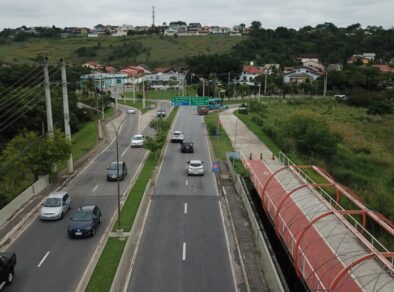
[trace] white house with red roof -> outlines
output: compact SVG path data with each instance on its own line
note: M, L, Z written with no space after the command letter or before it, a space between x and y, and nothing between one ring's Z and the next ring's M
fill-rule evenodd
M87 62L83 64L82 63L82 67L89 68L93 70L102 70L103 67L104 66L95 61L90 61L88 62Z
M243 84L250 85L254 85L253 80L259 75L265 74L265 68L251 65L244 65L243 68L242 72L238 81L238 83Z

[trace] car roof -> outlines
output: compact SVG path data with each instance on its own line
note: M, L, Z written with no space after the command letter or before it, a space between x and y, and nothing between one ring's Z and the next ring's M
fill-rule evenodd
M58 191L60 192L56 192L49 194L48 198L63 198L64 195L68 193L65 191Z
M181 133L183 132L179 130L175 130L175 131L172 132L174 133Z
M198 163L202 164L202 161L200 160L190 160L190 164L193 163Z
M120 164L126 163L123 161L118 161L119 165ZM113 162L110 163L113 164L117 163L117 161L113 161Z
M189 140L183 140L183 142L181 143L186 144L193 144L193 142Z
M141 134L137 134L133 136L133 138L136 137L143 137L143 135Z

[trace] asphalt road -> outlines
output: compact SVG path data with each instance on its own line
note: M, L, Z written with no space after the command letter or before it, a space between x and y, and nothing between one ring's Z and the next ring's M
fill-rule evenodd
M91 164L73 179L64 189L68 191L72 199L72 209L66 214L62 220L47 222L40 221L37 213L30 225L7 250L17 253L17 263L15 271L15 278L13 284L7 287L5 291L59 291L74 291L77 286L98 243L117 208L117 182L106 182L106 169L112 161L116 161L116 144L114 141L110 146L93 160ZM103 220L94 237L85 239L69 239L67 233L67 225L73 211L81 204L95 203L102 209ZM124 193L131 179L142 160L145 152L143 148L129 148L130 139L138 130L138 114L128 116L123 124L119 136L119 152L120 160L125 160L128 167L128 174L124 181L120 181L120 195Z
M173 130L182 130L185 134L185 139L191 139L194 143L195 152L191 154L180 153L180 144L169 143L158 180L157 187L152 199L148 215L133 269L128 284L127 291L227 291L235 291L234 282L219 203L219 198L214 176L210 171L212 167L206 135L202 126L203 117L196 115L196 107L181 107ZM191 159L202 159L205 163L205 175L201 177L190 177L186 175L186 161Z

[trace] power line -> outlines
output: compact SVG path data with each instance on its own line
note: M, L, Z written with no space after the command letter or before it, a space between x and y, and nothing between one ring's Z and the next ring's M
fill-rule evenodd
M26 95L26 92L24 95L20 96L18 96L18 92L17 91L13 97L11 96L5 103L1 104L0 105L0 109L8 107L15 99L19 97L20 98ZM43 79L43 78L42 74L41 77L40 77L33 82L36 83L39 81L42 82L44 81L39 79ZM51 70L52 71L56 69L54 66ZM19 103L22 101L20 100L18 103ZM13 90L16 91L16 90L17 89Z
M39 66L38 66L24 76L19 80L14 83L10 86L8 87L13 87L15 85L19 82L26 78L29 74L35 71L37 69L41 67ZM1 93L0 91L0 95L4 93L4 92L8 90L6 89L4 89Z
M35 106L40 102L44 100L45 96L43 96L41 95L35 103L29 106L26 105L15 112L13 114L0 124L0 133L2 132L18 120L22 117L28 112ZM9 120L17 114L22 110L25 109L26 107L27 109L7 125L3 127L2 126ZM60 86L58 85L56 85L55 88L55 89ZM32 102L30 101L29 101L28 104ZM33 99L32 101L34 101Z
M18 89L24 85L29 82L31 82L31 79L36 77L36 76L40 74L40 72L38 72L33 76L31 77L23 83L21 84L17 87L12 90L12 91L0 98L1 102L0 103L0 107L2 107L4 103L8 102L9 99L12 99L12 97L11 97L14 93L18 91ZM1 95L9 89L5 89L0 94ZM37 68L33 70L29 73L33 72L38 68L41 68L39 67L37 67ZM27 75L20 79L23 80ZM17 83L16 81L12 86ZM7 98L8 95L8 100Z

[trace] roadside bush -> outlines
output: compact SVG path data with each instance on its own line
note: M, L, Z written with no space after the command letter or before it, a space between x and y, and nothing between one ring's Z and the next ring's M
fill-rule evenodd
M260 126L263 126L264 124L264 119L260 116L256 114L253 114L251 118L252 121L256 124Z
M320 118L322 117L309 113L296 113L288 118L284 125L284 133L287 138L293 139L296 149L300 154L307 155L321 156L324 158L328 158L332 156L336 153L338 144L340 140L339 136L331 132L327 123Z
M372 103L372 105L368 108L367 113L369 115L379 115L390 114L393 112L393 108L391 103L389 101L383 102L385 101L379 101Z

